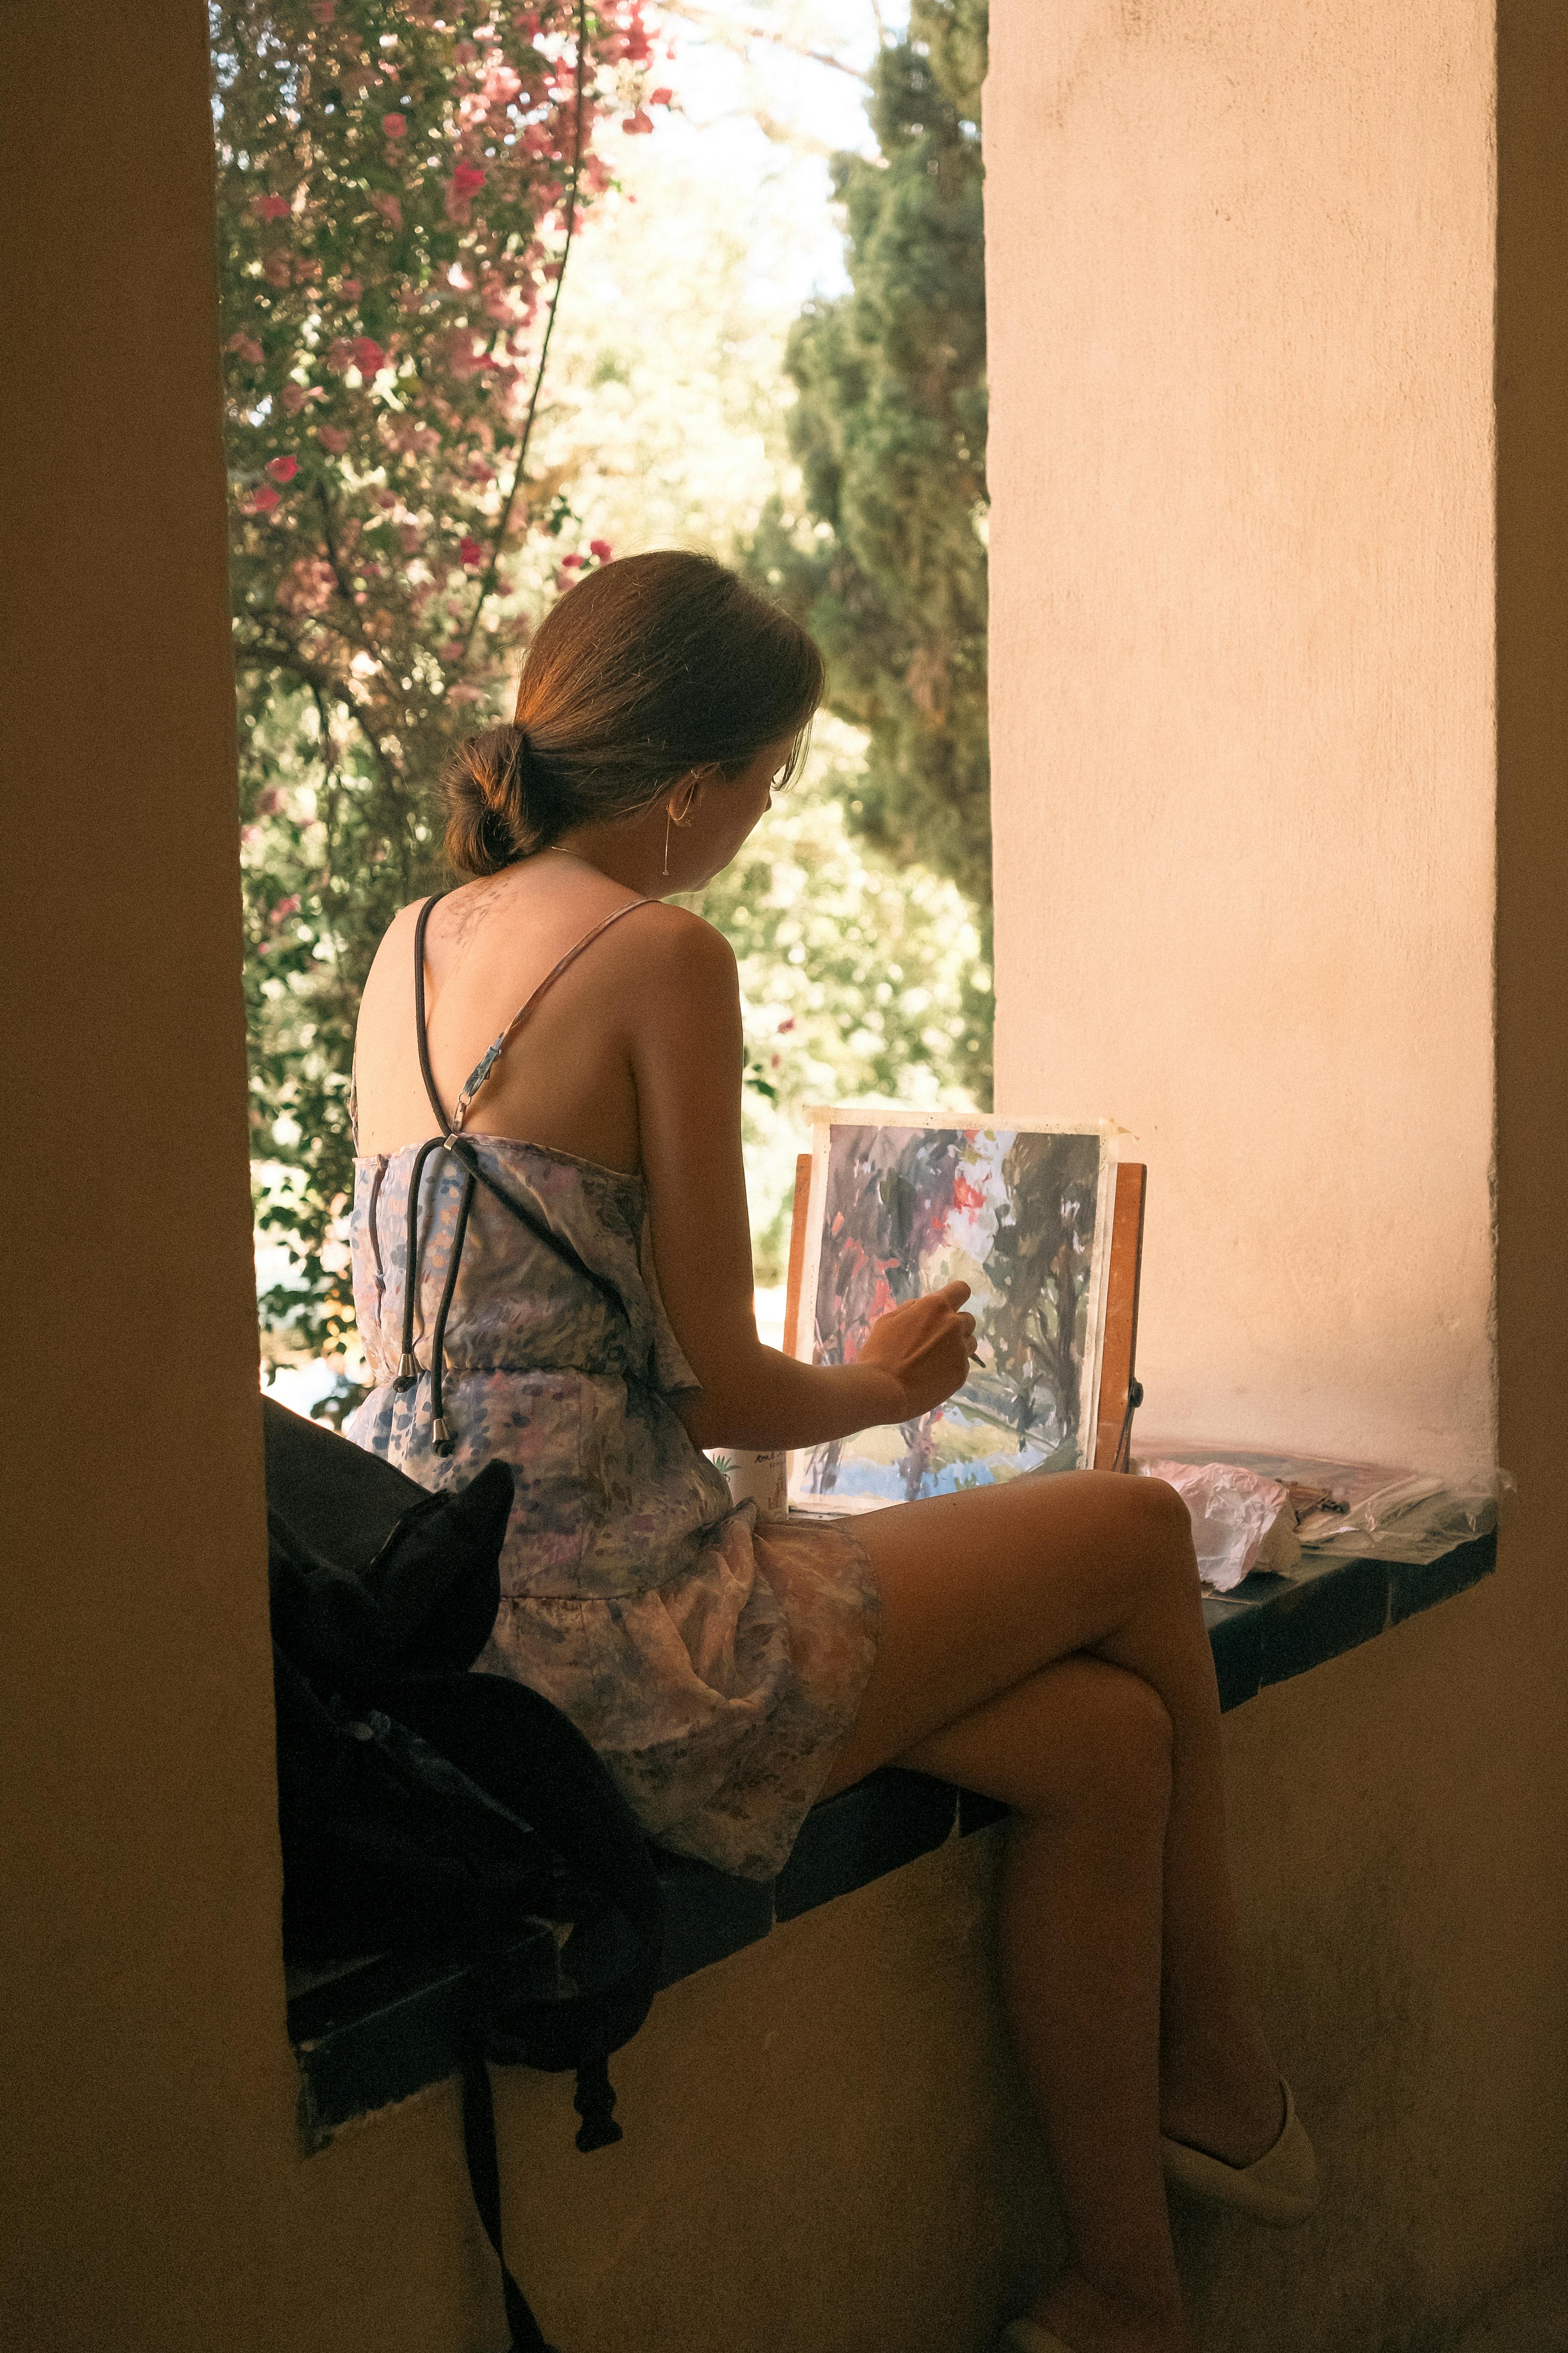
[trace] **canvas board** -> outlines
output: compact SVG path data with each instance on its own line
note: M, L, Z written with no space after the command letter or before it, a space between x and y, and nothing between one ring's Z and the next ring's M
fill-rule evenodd
M791 1509L849 1514L1090 1462L1094 1447L1115 1178L1114 1130L1108 1123L982 1119L956 1123L952 1113L830 1107L816 1111L796 1354L816 1363L853 1362L874 1318L892 1306L960 1279L970 1284L979 1359L963 1388L944 1407L911 1424L869 1430L791 1457Z

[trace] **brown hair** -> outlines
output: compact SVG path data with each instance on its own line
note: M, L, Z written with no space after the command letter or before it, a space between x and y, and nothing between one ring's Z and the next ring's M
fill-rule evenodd
M458 746L443 769L447 856L453 868L470 876L488 875L546 848L579 824L637 815L693 770L710 766L737 776L765 745L794 733L793 766L823 689L823 663L815 645L793 619L708 555L663 550L618 560L583 578L556 602L530 644L521 674L514 724L489 728Z

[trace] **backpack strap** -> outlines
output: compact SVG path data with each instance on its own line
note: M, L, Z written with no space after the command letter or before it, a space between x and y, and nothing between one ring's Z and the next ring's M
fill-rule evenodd
M493 2103L488 2067L476 2037L465 2057L462 2078L463 2132L466 2160L476 2207L500 2265L505 2315L511 2339L511 2353L552 2353L509 2265L503 2252L499 2165L495 2136Z

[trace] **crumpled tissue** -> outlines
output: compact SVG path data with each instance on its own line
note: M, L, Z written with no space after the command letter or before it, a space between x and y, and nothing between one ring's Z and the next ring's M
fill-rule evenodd
M1183 1495L1191 1516L1201 1581L1216 1593L1228 1592L1257 1568L1289 1574L1300 1566L1301 1555L1289 1493L1281 1482L1235 1464L1216 1462L1196 1464L1155 1459L1137 1461L1137 1472L1163 1479Z

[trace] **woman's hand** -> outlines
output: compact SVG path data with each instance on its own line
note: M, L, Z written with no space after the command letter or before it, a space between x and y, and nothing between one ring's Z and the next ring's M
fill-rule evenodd
M958 1281L929 1295L907 1303L885 1314L871 1325L857 1360L861 1366L872 1366L889 1377L899 1391L897 1402L880 1419L889 1423L914 1420L946 1400L963 1385L972 1357L975 1328L974 1316L960 1312L971 1291L966 1283Z

